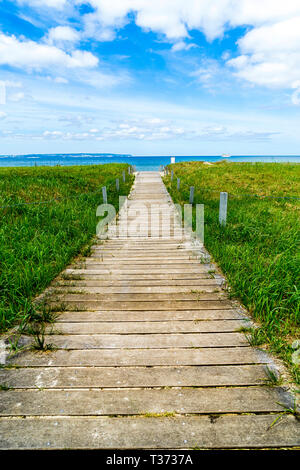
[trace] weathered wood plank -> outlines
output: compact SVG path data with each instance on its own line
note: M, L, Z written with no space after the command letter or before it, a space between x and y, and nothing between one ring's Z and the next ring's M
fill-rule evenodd
M100 366L104 367L129 366L165 366L178 365L186 366L195 365L199 366L232 365L249 365L254 364L269 363L269 359L263 354L253 348L247 347L236 347L232 348L223 348L175 349L105 349L97 350L93 349L71 350L60 349L49 353L27 352L23 352L13 356L7 360L8 364L14 364L18 366L22 366L26 365L35 367L40 366L50 367L55 366ZM0 371L0 376L5 383L6 371ZM215 373L215 369L211 369L211 374Z
M94 292L88 292L84 289L76 290L76 287L68 287L70 288L60 290L56 289L53 296L55 299L59 299L63 302L80 301L87 301L124 302L141 302L152 301L150 302L164 301L169 302L171 298L171 302L182 301L214 301L223 300L225 297L223 291L208 293L201 291L198 293L187 292L183 293L178 292L172 293L154 293L150 292L138 293L127 291L119 293L98 293L96 287Z
M206 301L202 300L196 301L140 301L104 301L90 301L79 299L78 300L58 301L50 301L48 304L58 308L63 303L66 309L93 310L115 310L132 311L137 310L141 311L146 310L152 310L156 309L161 310L184 310L219 309L232 308L232 302L225 300L213 301Z
M221 333L235 332L242 327L250 326L249 322L238 320L210 321L177 321L156 322L136 321L110 322L61 322L49 326L48 331L59 331L60 334L73 334L77 335L98 334L126 334L173 333L214 333L223 332Z
M70 362L70 367L37 367L33 368L27 367L0 371L0 377L1 383L5 383L8 387L40 389L47 388L88 388L92 387L109 388L180 387L229 386L240 385L262 385L267 379L265 369L261 366L204 366L200 367L194 366L181 366L129 367L73 367Z
M75 293L89 294L105 294L106 300L112 300L117 295L130 295L130 300L147 300L147 297L151 296L151 300L164 300L170 298L180 300L187 300L200 298L204 297L204 300L206 300L205 296L209 298L217 298L217 296L207 295L208 294L224 293L216 284L207 286L201 286L197 289L193 289L189 286L132 286L127 283L127 285L114 287L98 286L82 286L75 283L69 286L59 285L55 285L55 294L64 295Z
M1 448L6 449L117 449L190 449L195 447L212 449L233 448L243 448L294 447L300 445L300 439L298 421L292 416L284 416L276 426L270 427L277 415L270 415L222 416L214 421L208 416L179 417L169 418L124 418L86 417L72 418L66 417L28 418L24 419L14 418L2 418L0 426L1 432Z
M238 333L229 333L223 332L221 333L188 333L182 334L178 333L158 334L88 334L82 334L78 335L74 334L61 334L45 335L45 342L53 344L56 348L69 349L118 349L122 348L139 349L170 348L219 347L248 346L249 344L244 334ZM30 336L27 340L31 341Z
M211 309L207 310L203 309L204 310L155 310L129 311L119 310L101 311L68 311L58 314L56 321L59 322L94 322L105 321L120 322L127 321L131 322L148 321L193 321L203 321L208 320L212 321L227 320L233 320L238 319L245 320L245 317L240 314L236 309L223 309L225 310Z
M215 413L278 412L282 411L282 407L278 402L291 407L290 395L279 388L261 387L255 387L204 388L190 389L186 388L166 389L151 389L101 390L97 389L87 390L57 390L53 389L33 390L11 390L1 393L0 416L52 416L72 416L132 415L151 413L175 412L179 414L186 414L191 413L204 414Z

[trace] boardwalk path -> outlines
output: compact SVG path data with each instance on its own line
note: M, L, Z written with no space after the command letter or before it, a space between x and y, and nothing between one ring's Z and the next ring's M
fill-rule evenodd
M54 329L61 333L49 336L47 341L55 344L58 349L47 353L22 352L7 362L21 367L0 369L0 382L12 388L1 392L1 448L168 448L172 449L211 448L291 447L300 445L299 422L291 415L287 415L270 428L276 417L283 409L277 402L289 405L292 398L280 388L266 385L266 362L271 367L269 358L248 345L244 334L238 331L245 323L244 317L220 289L218 279L210 272L211 266L201 262L202 251L188 235L171 238L140 237L118 238L112 228L110 239L93 247L92 254L80 264L67 270L52 299L53 303L64 301L68 309L60 315ZM174 210L158 173L139 173L127 207L120 216L118 228L124 228L126 213L130 215L130 222L134 222L133 203L165 203ZM131 226L128 233L136 236L136 228ZM173 222L171 236L178 226ZM162 225L167 228L167 214ZM147 222L142 214L142 225Z

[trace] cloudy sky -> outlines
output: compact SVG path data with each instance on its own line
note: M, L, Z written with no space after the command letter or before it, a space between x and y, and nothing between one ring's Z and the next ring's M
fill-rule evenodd
M218 155L223 153L238 154L300 154L300 0L13 0L0 0L0 154L92 152L127 153L137 155Z

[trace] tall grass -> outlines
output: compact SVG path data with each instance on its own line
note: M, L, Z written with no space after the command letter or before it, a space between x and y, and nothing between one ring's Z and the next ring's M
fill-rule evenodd
M0 168L0 327L2 331L22 320L32 307L32 301L74 257L82 252L91 241L96 232L96 208L102 201L101 186L107 186L108 202L118 208L118 195L128 195L133 181L133 176L128 176L126 164L107 164L109 165L61 167ZM116 192L115 178L120 179L120 194ZM126 182L122 183L122 170L126 170Z
M169 176L165 178L166 185L174 200L182 204L188 203L190 186L195 186L195 203L205 204L205 245L228 279L231 289L231 295L239 298L257 321L261 323L260 343L265 343L290 365L298 383L300 378L299 367L291 362L292 349L290 344L299 333L300 309L300 294L299 289L300 269L299 246L300 237L299 222L300 200L295 198L280 199L276 197L296 196L300 197L300 166L296 164L258 163L222 163L209 166L199 162L173 164L174 180L172 184ZM223 229L218 222L219 198L220 191L229 192L227 225ZM176 177L181 178L181 188L177 192L176 185ZM254 194L267 197L254 197L249 194Z

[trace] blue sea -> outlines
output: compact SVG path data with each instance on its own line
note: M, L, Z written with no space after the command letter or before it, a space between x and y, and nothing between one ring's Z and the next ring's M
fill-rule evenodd
M164 166L170 163L170 156L139 156L108 154L94 154L84 153L77 154L41 154L19 155L0 155L0 167L41 166L47 165L52 166L59 165L63 166L76 165L87 165L111 163L128 163L135 166L138 171L158 171L162 165ZM229 162L283 162L300 163L300 156L273 156L232 156L229 158L224 158L220 156L175 156L176 162L187 161L199 161L214 162L222 160Z

